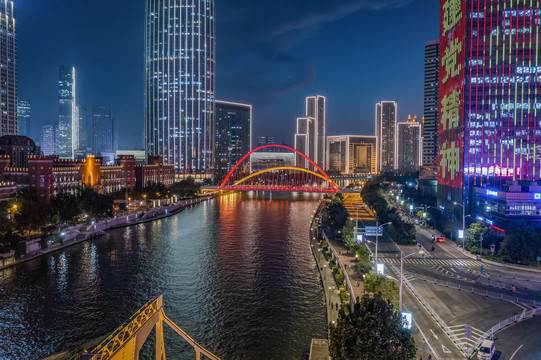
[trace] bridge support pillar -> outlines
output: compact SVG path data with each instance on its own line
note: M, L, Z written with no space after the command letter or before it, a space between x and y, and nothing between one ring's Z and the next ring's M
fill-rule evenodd
M272 191L269 192L270 196L270 201L272 201Z
M201 354L197 349L196 351L196 360L200 360L201 356Z
M156 332L156 353L155 351L156 360L166 360L164 341L163 326L163 320L161 315L159 320L156 324L155 328Z

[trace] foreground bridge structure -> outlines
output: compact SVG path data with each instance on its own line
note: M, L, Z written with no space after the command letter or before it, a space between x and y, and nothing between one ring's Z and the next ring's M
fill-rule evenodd
M166 360L164 343L163 326L164 322L194 348L196 360L201 360L201 354L210 359L219 360L219 358L204 348L193 339L165 315L163 308L163 302L162 295L152 298L141 308L125 322L112 333L100 344L90 351L82 355L81 360L138 360L141 349L143 345L153 329L156 328L156 341L155 360Z
M253 191L280 191L303 192L321 192L336 193L340 191L338 187L318 165L305 155L295 149L281 145L266 145L254 149L237 162L217 189L224 190Z

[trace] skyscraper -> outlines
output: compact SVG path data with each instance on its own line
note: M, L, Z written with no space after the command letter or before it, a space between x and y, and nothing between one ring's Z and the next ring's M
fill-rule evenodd
M107 104L103 105L93 105L92 128L92 149L94 154L103 153L109 154L114 152L114 128L110 105Z
M55 127L50 124L43 124L41 131L41 149L42 153L46 156L55 154L55 142L56 138L55 133Z
M397 124L397 159L398 165L397 170L403 173L419 171L421 160L421 127L415 115L413 119L409 115L407 122L401 122Z
M326 165L326 134L325 130L326 126L326 99L322 96L319 95L306 98L306 113L305 117L297 118L297 129L295 137L295 149L299 151L307 156L323 169Z
M439 71L439 40L425 43L425 53L424 92L424 114L422 128L422 162L423 170L421 176L424 177L428 176L434 178L436 166L438 149L438 109Z
M242 157L250 152L252 140L252 106L249 105L216 100L216 122L215 173L218 179L222 179Z
M145 132L146 152L151 155L163 155L165 163L175 165L176 171L185 172L210 173L213 167L214 153L215 59L214 0L146 0L145 49L146 70L145 81Z
M88 116L88 112L86 107L78 106L79 124L79 140L78 142L79 146L79 150L86 151L88 147L91 147L91 141L90 141L92 133L89 128L91 122Z
M75 152L78 148L78 118L76 104L75 67L61 66L59 69L59 81L58 85L59 105L59 112L58 127L56 145L59 157L64 158L75 158Z
M7 135L16 135L18 130L17 121L17 49L13 1L4 0L0 2L0 15L1 20L0 25L0 100L1 107L0 118L0 136Z
M393 101L383 101L376 104L376 118L375 123L378 153L377 151L377 164L378 162L380 172L389 172L394 170L397 168L396 145L397 103Z
M31 110L31 105L30 100L26 99L18 99L17 113L18 131L18 135L26 136L30 137Z
M487 1L475 0L441 0L440 46L439 131L438 178L438 204L440 208L453 211L459 218L462 214L462 208L456 204L463 204L465 213L497 230L503 229L510 220L540 220L541 212L541 132L539 128L539 112L541 105L538 90L541 83L541 67L538 61L541 56L541 48L538 41L541 30L539 20L540 11L538 6L527 1L500 0L497 5Z

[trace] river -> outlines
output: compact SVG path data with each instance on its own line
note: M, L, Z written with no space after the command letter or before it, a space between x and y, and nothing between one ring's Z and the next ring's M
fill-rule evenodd
M0 272L0 359L35 359L82 344L111 332L152 296L163 294L165 313L197 341L223 359L298 359L307 358L311 338L325 338L327 333L325 300L316 266L310 250L308 236L309 224L320 197L314 194L273 195L272 202L264 194L244 193L220 197L193 207L166 219L115 230L95 241L83 243ZM164 324L167 359L194 359L194 350ZM154 344L151 336L145 345L144 358L150 358Z

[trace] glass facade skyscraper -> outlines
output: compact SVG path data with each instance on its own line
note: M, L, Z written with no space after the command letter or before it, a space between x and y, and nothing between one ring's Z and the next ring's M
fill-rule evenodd
M407 122L401 122L397 124L397 157L398 165L397 170L402 173L414 172L419 171L421 158L421 127L415 115L413 119L409 115Z
M13 1L4 0L0 2L0 85L0 102L1 106L0 117L0 136L9 135L16 135L18 131L17 120L17 48Z
M396 154L397 148L396 135L397 113L397 103L393 101L383 101L376 104L376 118L375 123L377 143L377 163L381 172L387 172L394 171L397 167L397 159Z
M145 49L145 136L146 150L149 155L163 155L165 163L174 164L177 172L211 173L213 169L214 154L215 60L214 0L146 0Z
M92 128L92 149L94 154L103 153L110 153L114 152L114 126L111 111L111 106L106 104L106 105L93 105Z
M506 0L491 2L484 0L441 0L440 59L438 187L438 203L440 207L453 210L460 216L461 209L454 206L454 202L464 203L466 212L490 226L500 229L510 220L538 220L541 216L541 186L537 185L541 177L541 121L539 117L541 106L538 93L541 82L541 48L539 43L541 10L538 3L530 1Z
M57 154L62 158L73 159L75 156L75 152L78 148L78 117L76 105L75 78L75 67L61 66L59 69L58 96L59 96L59 113L57 132L56 146Z
M21 135L30 137L31 108L31 104L30 100L26 99L18 99L17 113L18 131L18 135Z
M216 122L215 173L219 180L223 179L238 161L244 156L250 152L252 140L252 106L250 105L229 102L225 101L216 101L216 115L215 113Z

